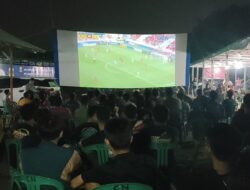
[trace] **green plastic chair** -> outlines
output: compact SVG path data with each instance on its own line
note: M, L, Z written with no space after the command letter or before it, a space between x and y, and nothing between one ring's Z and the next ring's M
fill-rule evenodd
M87 154L91 154L89 153L95 152L97 155L99 165L101 165L105 163L109 160L109 154L108 147L104 144L93 144L95 145L91 145L86 147L81 148L83 149L81 150Z
M102 185L94 189L95 190L153 190L153 188L147 185L138 183L114 183L110 184Z
M19 139L6 139L5 143L7 155L7 159L10 166L12 170L22 173L21 160L20 154L21 152L21 140Z
M176 147L176 145L175 144L168 141L160 140L159 141L153 142L151 144L151 149L155 150L156 151L156 155L157 165L159 167L163 166L166 167L168 166L169 159L168 161L168 151L171 149L175 149Z
M61 182L57 181L57 180L44 177L32 175L21 175L17 176L14 176L13 182L13 186L17 187L18 190L20 189L20 187L26 190L38 190L43 189L43 190L47 189L44 187L51 187L49 188L50 190L52 186L54 190L64 190L64 188Z

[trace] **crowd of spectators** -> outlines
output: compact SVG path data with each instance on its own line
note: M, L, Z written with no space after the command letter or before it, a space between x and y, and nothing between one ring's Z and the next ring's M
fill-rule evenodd
M239 189L249 189L250 179L249 171L250 163L249 159L250 127L250 94L246 94L241 108L237 111L236 104L233 98L234 92L229 90L226 97L219 100L217 91L210 91L209 96L204 96L202 90L197 90L197 95L194 99L187 95L185 88L181 87L174 88L135 90L120 90L105 92L97 90L90 90L80 94L71 91L67 96L58 93L51 94L44 91L36 92L29 90L24 93L24 97L18 102L18 109L15 115L15 120L8 132L14 137L22 140L22 149L21 153L22 167L25 173L44 176L59 180L68 188L78 188L93 189L99 185L118 182L137 182L149 185L155 189L173 189L178 188L170 173L156 167L154 155L150 148L151 140L156 137L178 144L184 142L190 132L195 141L204 143L211 158L213 168L216 172L221 182L221 188L232 190ZM109 148L112 159L105 164L100 166L94 159L80 151L83 146L106 143ZM171 158L169 165L172 166L176 163L174 151L168 153Z

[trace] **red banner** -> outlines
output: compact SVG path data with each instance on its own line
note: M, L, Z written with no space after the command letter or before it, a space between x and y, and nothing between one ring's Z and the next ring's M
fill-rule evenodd
M213 67L213 71L212 73L212 68L204 68L204 78L207 79L225 79L225 68L223 67L215 67L214 69Z

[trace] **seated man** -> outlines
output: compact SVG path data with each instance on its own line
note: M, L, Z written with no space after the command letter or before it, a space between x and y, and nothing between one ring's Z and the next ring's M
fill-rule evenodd
M249 163L250 157L250 147L248 146L244 148L243 149L240 154L234 167L231 172L227 182L228 186L228 190L249 190L250 188L250 161Z
M40 119L38 120L38 124L40 135L42 139L41 143L37 147L27 148L23 148L21 153L23 170L25 174L31 174L36 175L43 176L55 179L60 180L61 176L64 180L68 173L72 173L76 166L77 168L81 162L81 159L78 153L71 148L59 147L57 144L60 138L62 137L63 133L62 131L64 123L57 117L50 114L48 110L43 110L43 112L40 112ZM69 163L69 162L74 159L74 163Z
M76 108L77 110L80 106L80 102L77 100L77 96L76 93L72 92L71 94L70 92L69 99L70 100L66 101L65 106L70 109L70 110L72 114L73 115L74 115Z
M105 164L96 168L87 171L83 171L82 174L74 178L71 182L71 187L74 188L83 187L88 190L91 190L95 188L100 185L112 183L125 182L134 182L146 184L151 186L155 189L170 189L170 185L166 179L164 175L162 175L155 165L153 160L149 157L140 155L136 155L130 152L130 145L132 141L132 128L127 120L121 119L111 119L107 124L105 128L105 142L106 144L112 152L113 158Z
M40 138L38 135L38 130L36 124L35 117L37 110L37 106L32 102L33 103L26 104L19 108L21 118L19 120L13 127L13 136L18 139L22 139L22 146L23 148L35 146L40 142Z
M203 94L201 89L198 89L197 92L197 97L193 100L192 105L193 110L197 111L204 112L206 111L209 99L205 96Z
M95 123L91 125L84 125L87 127L82 128L82 129L80 133L82 138L81 139L81 143L83 146L87 146L95 144L99 144L104 142L104 137L105 139L104 132L104 127L106 123L109 119L110 115L109 109L107 107L98 105L100 106L95 106L94 112L93 115L89 121ZM94 125L97 124L96 126Z
M208 140L208 149L211 156L212 161L214 169L222 180L222 184L226 185L226 180L238 155L239 154L242 142L241 136L239 132L235 129L226 124L217 124L215 127L210 129L207 136Z
M162 105L158 105L154 107L153 112L153 123L145 127L145 129L151 137L152 136L161 136L161 138L167 138L173 141L176 140L176 139L178 135L178 130L173 127L170 127L168 124L168 111L166 107Z
M70 109L69 109L65 107L63 107L62 103L62 99L60 94L57 93L52 95L49 98L50 105L49 109L51 113L65 119L71 119L72 115Z
M250 94L246 94L244 97L242 108L238 111L237 111L232 119L232 121L231 125L236 128L240 130L240 132L244 135L250 132Z
M87 121L87 117L88 103L88 99L87 95L82 95L80 100L81 104L81 106L77 109L76 109L73 117L76 128L77 127L82 124L86 122Z
M144 127L143 121L142 120L138 120L138 113L137 113L138 111L137 106L133 103L126 105L123 109L119 110L120 112L120 117L128 120L133 127L133 134L136 134L140 132Z
M26 104L30 104L34 99L34 93L31 91L26 91L23 96L18 102L18 106L21 106L19 107L26 105Z

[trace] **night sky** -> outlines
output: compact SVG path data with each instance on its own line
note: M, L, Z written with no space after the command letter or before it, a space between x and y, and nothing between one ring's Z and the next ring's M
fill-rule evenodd
M122 1L118 0L45 0L1 0L0 13L0 28L40 47L48 50L52 49L52 38L54 29L63 29L83 31L125 33L176 33L191 32L194 27L205 18L210 15L215 11L222 10L234 4L241 5L250 1L244 0L126 0Z

